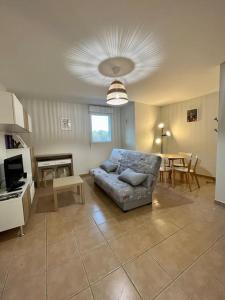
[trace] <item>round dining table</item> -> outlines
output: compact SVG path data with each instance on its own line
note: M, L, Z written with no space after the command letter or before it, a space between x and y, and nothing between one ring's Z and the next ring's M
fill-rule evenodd
M175 159L176 160L180 160L185 166L185 157L182 155L175 153L155 153L155 155L157 155L161 157L162 158L167 158L169 161L169 163L172 168L172 185L174 188L174 171L173 167Z

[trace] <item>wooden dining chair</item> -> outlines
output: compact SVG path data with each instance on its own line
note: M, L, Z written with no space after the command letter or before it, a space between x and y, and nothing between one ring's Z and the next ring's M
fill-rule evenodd
M192 191L191 184L191 178L196 180L196 182L199 189L200 187L200 186L198 178L196 171L198 162L198 156L195 156L194 160L193 161L190 159L188 164L187 167L173 167L173 180L175 183L175 174L177 173L184 174L186 179L186 182L189 186L190 191Z
M180 162L174 162L174 167L187 167L189 163L192 158L193 153L192 155L192 153L183 152L179 152L177 153L185 158L183 159L181 159Z
M160 181L163 182L164 180L164 174L169 176L165 176L165 182L166 184L166 180L168 177L171 181L172 168L169 164L169 159L167 157L163 157L162 160L160 168Z

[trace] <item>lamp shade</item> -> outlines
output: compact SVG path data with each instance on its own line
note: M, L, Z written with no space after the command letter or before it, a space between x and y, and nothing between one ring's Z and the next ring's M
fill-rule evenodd
M160 145L162 141L161 138L156 138L155 143L159 145L159 143Z
M158 128L163 129L165 125L163 124L165 123L160 123L159 125L158 123Z
M128 96L125 87L121 81L117 80L114 80L110 85L109 89L107 93L107 104L117 106L125 104L128 102Z

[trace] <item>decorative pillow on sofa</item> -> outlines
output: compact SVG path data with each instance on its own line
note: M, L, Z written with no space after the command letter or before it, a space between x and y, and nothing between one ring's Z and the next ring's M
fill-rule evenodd
M116 170L118 166L117 164L112 162L113 161L108 160L104 161L100 166L100 168L101 168L107 172L108 173L112 172Z
M129 168L128 168L122 172L117 178L123 181L132 185L133 186L137 186L141 184L147 177L148 176L147 174L139 173L136 172Z

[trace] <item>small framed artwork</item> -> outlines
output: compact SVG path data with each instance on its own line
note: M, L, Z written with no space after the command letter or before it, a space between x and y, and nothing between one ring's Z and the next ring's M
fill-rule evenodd
M70 118L66 118L62 117L60 122L61 124L61 130L68 130L66 131L72 130L72 123Z
M187 110L187 122L194 122L198 121L199 117L199 112L197 108L193 109L191 109Z

